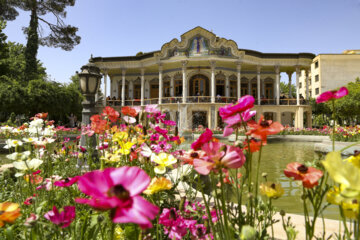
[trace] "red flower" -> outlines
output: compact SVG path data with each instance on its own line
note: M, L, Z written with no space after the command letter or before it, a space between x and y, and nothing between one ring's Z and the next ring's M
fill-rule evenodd
M106 106L101 115L106 118L110 120L112 122L116 122L120 115L117 111L112 108L113 107Z
M302 164L295 162L291 163L289 163L284 171L284 173L288 178L293 177L295 181L296 180L300 180L303 182L303 186L306 188L311 188L317 185L318 185L318 180L323 176L323 172L322 171L312 167L308 167Z
M263 118L262 114L257 124L255 121L250 121L249 120L248 125L251 129L245 134L250 135L253 137L259 138L264 142L266 142L268 134L269 135L277 134L285 128L278 122L272 122L272 120L264 120L264 116Z
M265 144L266 146L266 142L263 142L254 138L252 138L248 141L250 142L244 141L244 150L248 150L250 144L250 152L256 152L260 150L261 144L264 146Z
M48 113L38 113L34 116L37 118L46 119L48 115Z
M102 133L109 128L107 121L102 119L100 115L94 115L90 118L91 122L91 128L95 133L100 134Z
M54 185L60 187L68 187L72 185L78 181L79 177L80 176L76 176L72 178L66 178L63 180L58 181L54 182Z
M328 91L323 93L319 96L317 97L316 102L319 103L326 102L330 100L337 99L341 98L347 95L348 95L348 89L346 87L342 87L337 91Z
M124 106L126 107L122 107L121 111L123 115L131 116L132 117L136 117L138 113L137 113L136 109L132 108L128 106Z
M198 150L206 143L207 143L212 140L213 132L209 129L207 128L204 133L202 133L198 139L194 142L191 144L191 148L196 151L197 150Z

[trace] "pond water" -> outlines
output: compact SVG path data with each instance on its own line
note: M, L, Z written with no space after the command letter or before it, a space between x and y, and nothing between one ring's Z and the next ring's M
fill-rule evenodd
M260 171L260 175L265 171L268 175L268 181L280 182L286 193L280 198L273 201L273 205L277 207L280 211L282 209L289 213L294 213L303 214L303 205L300 198L301 194L301 186L299 186L297 182L292 181L284 175L283 171L288 163L296 161L301 163L318 158L314 152L314 144L305 142L274 142L264 146L262 156ZM339 219L338 207L333 205L326 208L324 215L326 218ZM0 163L2 164L10 161L6 159L5 154L0 154ZM257 154L255 154L254 159L256 159ZM264 179L259 179L260 183Z

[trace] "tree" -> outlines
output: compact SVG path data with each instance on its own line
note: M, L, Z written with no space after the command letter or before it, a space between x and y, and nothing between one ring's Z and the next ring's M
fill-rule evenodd
M54 47L59 47L64 50L69 51L73 49L73 47L80 43L80 37L76 35L78 28L64 23L63 19L66 18L66 13L65 8L68 6L74 6L76 0L0 0L0 19L11 20L15 20L19 13L17 9L20 9L24 11L31 11L29 27L23 29L27 36L27 40L25 56L26 60L25 73L25 80L35 79L37 72L37 60L36 58L39 44L43 46ZM39 21L49 28L49 33L47 36L43 36L42 26L39 25ZM56 23L52 23L44 18L49 14L53 15L56 19Z
M285 95L288 96L289 92L289 85L287 83L281 82L280 83L280 93ZM291 85L291 89L292 97L295 97L296 95L296 86L292 84Z
M6 60L8 57L9 52L8 47L6 43L7 36L3 33L3 29L4 30L6 26L6 22L1 20L0 21L0 76L3 75L5 75L8 70L8 65L6 61Z

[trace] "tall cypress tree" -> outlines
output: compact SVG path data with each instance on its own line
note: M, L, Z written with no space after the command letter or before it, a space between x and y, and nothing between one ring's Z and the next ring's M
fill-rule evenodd
M74 6L76 0L0 0L0 19L9 20L15 20L19 13L16 9L20 9L24 11L30 11L31 15L29 27L23 29L27 36L26 53L25 51L26 63L24 80L28 81L37 77L37 54L39 45L51 47L59 47L66 51L70 51L79 43L81 38L76 34L78 29L73 26L65 24L63 20L66 16L66 12L65 10L67 6ZM51 14L55 16L56 22L52 23L45 18L47 14ZM49 30L47 35L43 35L44 31L40 31L40 29L44 29L39 24L39 22L46 26Z

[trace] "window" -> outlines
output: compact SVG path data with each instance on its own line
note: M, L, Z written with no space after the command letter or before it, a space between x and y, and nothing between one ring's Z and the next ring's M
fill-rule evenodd
M316 88L315 90L315 94L318 95L319 93L319 88Z
M319 64L317 60L314 65L315 65L315 68L318 68Z
M315 75L315 82L318 82L319 80L319 75Z
M302 88L302 83L300 81L299 85L299 88Z

